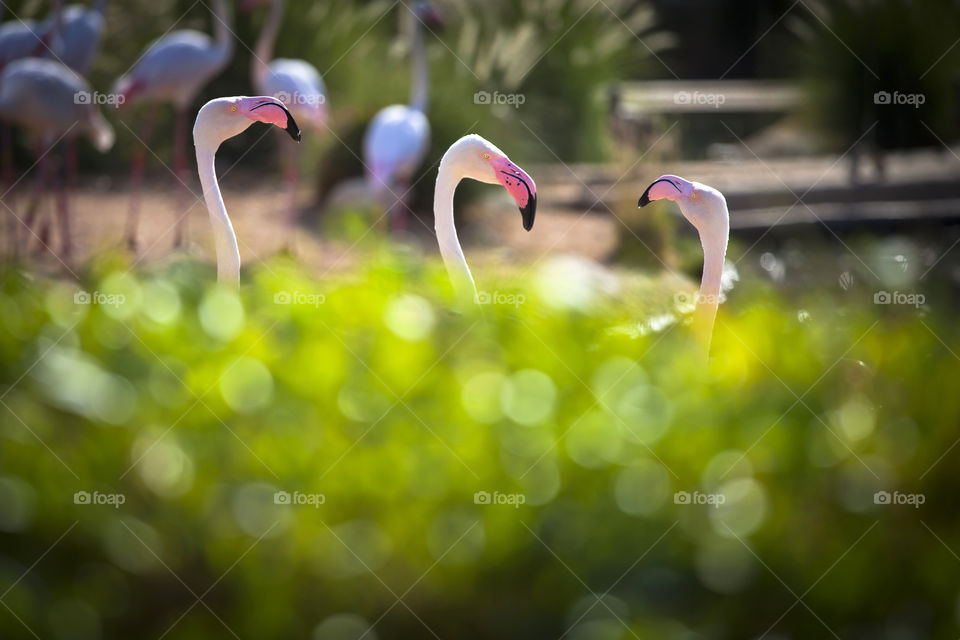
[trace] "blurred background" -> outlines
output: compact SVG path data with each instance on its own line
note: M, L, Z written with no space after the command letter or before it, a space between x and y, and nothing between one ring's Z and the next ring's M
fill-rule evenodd
M437 0L441 24L424 31L430 74L430 148L411 183L412 222L401 239L389 234L380 212L348 187L363 177L363 134L377 110L410 97L410 24L407 0L288 0L275 54L306 59L320 70L327 88L328 130L303 137L304 165L295 220L284 214L283 139L258 125L223 145L218 155L221 186L241 242L244 278L239 294L214 288L213 241L201 200L188 214L186 247L174 251L170 225L181 210L173 171L174 112L162 109L149 148L138 250L123 244L131 166L145 109L101 107L117 136L109 154L81 141L72 209L74 252L68 260L34 240L14 240L12 211L33 196L34 142L20 130L3 165L23 179L4 191L4 247L0 315L0 638L554 638L854 638L895 640L960 637L960 521L957 517L960 335L955 322L960 291L960 3L955 0ZM526 234L512 202L496 187L465 182L456 193L457 222L468 259L492 304L457 311L436 250L431 209L438 162L451 143L469 132L486 136L538 182L537 225ZM691 350L685 323L704 257L696 233L669 203L637 210L637 199L652 180L667 172L712 185L726 194L732 227L721 307L709 366ZM208 0L107 0L101 47L87 75L92 89L106 93L151 42L173 28L214 29ZM251 95L251 50L270 10L231 4L235 52L190 108L218 96ZM50 2L0 0L0 20L45 19ZM185 187L200 194L191 150Z

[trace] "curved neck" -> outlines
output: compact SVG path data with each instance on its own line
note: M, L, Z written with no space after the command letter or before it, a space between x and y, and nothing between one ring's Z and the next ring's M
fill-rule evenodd
M213 29L216 46L228 55L232 52L233 46L233 39L231 30L232 20L232 14L227 4L226 0L214 0L211 9L213 20Z
M213 231L217 258L218 281L226 284L239 285L240 258L236 235L228 216L216 176L215 167L215 155L220 143L201 139L196 141L196 152L199 176Z
M447 156L443 157L440 164L435 188L434 203L435 230L441 255L456 293L460 299L473 301L476 297L476 287L458 239L454 219L454 194L457 186L463 176L451 166Z
M283 20L285 5L285 0L273 0L271 4L271 10L266 23L258 39L254 50L253 71L253 81L255 86L263 88L268 71L268 67L274 56L275 43Z
M728 233L716 234L712 235L701 233L700 238L704 253L704 264L700 288L693 320L693 330L695 335L702 343L708 354L720 298L724 260L728 241Z
M420 18L412 13L413 19L411 38L411 45L412 69L413 75L411 93L411 107L425 114L428 107L429 91L429 74L428 65L421 22Z

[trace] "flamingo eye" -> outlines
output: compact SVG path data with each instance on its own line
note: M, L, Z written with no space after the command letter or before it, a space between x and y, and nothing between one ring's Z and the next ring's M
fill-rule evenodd
M491 156L489 153L484 153L480 156L485 160L490 160Z
M238 106L236 105L231 105L230 110L232 112L237 112L238 110Z

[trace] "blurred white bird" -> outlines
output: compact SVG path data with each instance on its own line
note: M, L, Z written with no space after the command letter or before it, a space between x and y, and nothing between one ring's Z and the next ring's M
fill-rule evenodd
M363 153L368 185L372 194L388 210L394 230L401 231L406 228L406 192L415 173L423 161L429 147L430 127L426 112L428 106L429 84L428 66L422 30L425 23L440 24L440 17L425 0L417 0L412 13L411 48L413 73L410 105L391 105L378 112L367 129L363 145Z
M286 0L247 0L243 8L248 9L271 2L271 12L255 46L252 64L252 81L257 94L274 97L284 103L301 127L320 132L326 128L328 110L325 86L320 74L314 66L303 60L282 58L274 59L274 47L283 19ZM301 156L299 145L283 145L289 152L286 163L286 182L288 193L289 208L292 218L296 212L296 192L299 179Z
M23 127L36 138L38 145L38 163L37 196L46 190L50 174L49 165L51 159L48 150L58 139L85 136L90 138L100 152L108 151L114 143L114 131L101 114L98 106L83 97L91 95L89 84L74 71L57 61L38 58L27 58L11 62L0 74L0 120ZM59 216L64 260L69 259L71 251L68 204L63 181L58 178L59 196ZM29 230L39 202L35 202L30 212L21 220Z
M130 247L135 249L140 190L145 153L158 107L164 103L172 103L176 112L174 148L174 172L181 184L186 184L188 109L205 85L225 68L233 54L233 41L231 27L232 16L226 0L214 0L212 9L214 38L195 30L181 30L170 32L152 43L134 64L130 71L117 81L113 93L122 97L118 102L118 107L143 103L152 104L152 111L148 116L134 157L131 178L131 207L128 221L127 240ZM185 213L178 208L175 245L182 244ZM178 196L182 196L183 189L177 188Z

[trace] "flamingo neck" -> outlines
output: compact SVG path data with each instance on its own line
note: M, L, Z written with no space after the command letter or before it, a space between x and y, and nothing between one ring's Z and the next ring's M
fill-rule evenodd
M426 113L429 97L429 70L420 17L413 14L411 49L413 76L411 95L411 106L422 113Z
M264 87L269 70L269 65L274 56L275 43L282 23L285 7L285 0L273 0L271 4L271 10L266 23L256 44L254 52L253 82L258 89Z
M694 333L704 346L708 354L718 308L721 292L723 268L728 239L728 234L717 234L701 233L700 238L704 253L704 264L700 288L693 320L693 329Z
M457 296L464 300L476 298L476 287L458 238L454 220L454 195L457 185L464 176L452 164L449 157L445 155L440 164L435 188L434 201L435 230L441 255Z
M239 285L240 257L236 235L227 213L217 179L215 168L215 156L220 142L200 139L196 141L196 154L199 174L205 201L213 231L217 260L218 281L225 284Z
M233 49L232 24L232 14L226 0L214 0L211 9L213 20L213 29L216 46L227 58L231 54Z

